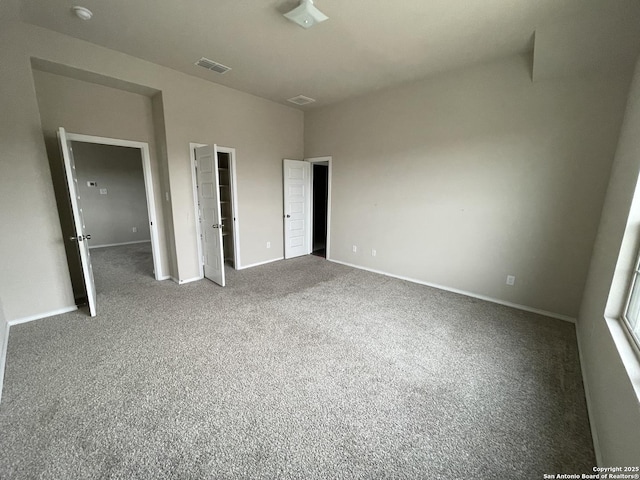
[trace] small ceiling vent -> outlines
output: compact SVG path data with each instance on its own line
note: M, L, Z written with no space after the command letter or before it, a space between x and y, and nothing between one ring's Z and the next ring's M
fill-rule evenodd
M194 64L202 67L220 74L223 74L231 70L231 68L211 60L203 57Z
M292 98L288 99L288 101L295 104L300 106L312 103L316 101L315 99L303 95L299 95Z

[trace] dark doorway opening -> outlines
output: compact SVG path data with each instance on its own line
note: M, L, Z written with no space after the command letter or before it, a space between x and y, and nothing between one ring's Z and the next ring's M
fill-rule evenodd
M313 189L313 197L312 226L313 230L312 237L312 254L321 257L326 258L327 224L328 182L328 165L317 163L312 164L313 172L312 176L313 180L312 191Z

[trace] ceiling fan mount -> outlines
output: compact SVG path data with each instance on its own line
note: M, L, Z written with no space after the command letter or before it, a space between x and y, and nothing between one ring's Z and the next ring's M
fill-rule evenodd
M315 25L328 19L328 17L315 7L313 0L301 0L300 5L287 13L283 14L286 18L304 28L307 29Z

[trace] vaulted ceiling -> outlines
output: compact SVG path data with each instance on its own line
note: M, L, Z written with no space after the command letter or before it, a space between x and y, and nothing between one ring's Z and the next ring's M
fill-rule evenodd
M354 96L512 54L533 52L532 76L534 80L598 69L605 71L630 69L640 49L640 0L404 0L396 2L381 0L315 0L316 7L331 18L307 31L285 19L282 14L298 5L297 0L75 0L95 13L91 21L82 21L72 14L70 0L2 0L15 3L22 21L46 28L287 105L286 99L301 94L318 100L306 109L321 106ZM231 67L228 73L220 75L193 64L204 56Z

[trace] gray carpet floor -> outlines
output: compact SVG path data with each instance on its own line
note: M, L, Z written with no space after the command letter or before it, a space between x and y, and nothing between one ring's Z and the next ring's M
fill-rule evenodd
M80 311L11 327L3 397L0 406L0 479L116 478L121 479L327 479L427 478L436 479L540 479L544 473L588 473L595 463L572 324L328 262L313 255L239 271L227 269L228 285L225 289L205 280L179 286L170 281L156 282L151 276L152 263L148 244L92 250L98 293L98 317L91 319Z

